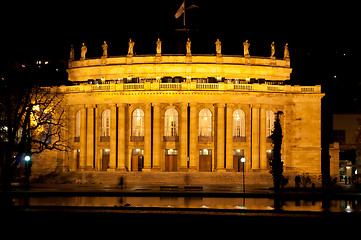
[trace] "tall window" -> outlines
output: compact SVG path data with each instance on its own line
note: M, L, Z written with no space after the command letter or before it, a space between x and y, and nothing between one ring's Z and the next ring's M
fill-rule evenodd
M111 113L110 109L107 109L103 111L102 116L102 123L101 136L106 137L110 136L110 117Z
M178 136L178 112L174 109L168 109L165 113L165 136L169 137Z
M81 119L81 111L79 110L76 114L75 129L75 137L80 137L80 133Z
M212 114L210 110L208 109L202 109L199 114L199 136L204 137L211 137L212 135Z
M266 137L270 137L271 136L274 129L274 125L275 117L273 111L269 110L267 110L266 115Z
M132 136L144 136L144 111L140 109L137 109L133 111L132 118Z
M245 137L245 114L242 110L238 109L234 111L233 116L233 137Z

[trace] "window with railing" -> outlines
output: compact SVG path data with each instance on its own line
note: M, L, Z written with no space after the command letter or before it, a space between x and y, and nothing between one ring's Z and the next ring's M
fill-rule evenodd
M80 110L76 113L75 122L75 129L74 142L80 142L80 135L81 119L81 112Z
M233 116L233 141L236 142L245 142L246 138L245 129L245 115L244 111L238 109L234 111Z
M101 133L101 137L100 141L103 142L109 142L110 140L110 122L111 110L109 109L107 109L103 111L102 116L102 124Z
M202 109L199 114L199 141L202 142L211 142L213 141L212 132L212 112L208 109Z
M275 119L274 112L270 110L267 110L266 113L266 137L268 137L268 138L272 135L274 128L274 123Z
M143 142L144 140L144 111L141 109L135 109L132 114L132 132L131 141L136 142Z
M167 141L177 141L179 139L178 136L178 113L176 109L172 108L170 109L168 109L165 113L165 125L164 140Z

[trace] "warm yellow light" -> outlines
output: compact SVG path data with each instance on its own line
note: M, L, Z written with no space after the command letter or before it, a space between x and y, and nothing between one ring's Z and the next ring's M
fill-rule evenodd
M40 111L40 106L38 105L34 105L33 108L34 111Z

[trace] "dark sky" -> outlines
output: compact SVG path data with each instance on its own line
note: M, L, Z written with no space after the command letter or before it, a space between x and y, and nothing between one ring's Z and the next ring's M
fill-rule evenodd
M181 4L183 0L156 0L148 1L121 1L83 1L79 2L73 1L35 1L20 3L12 3L2 9L1 22L3 30L1 55L44 55L65 57L69 43L73 43L77 46L83 41L90 45L95 44L89 50L89 54L96 56L98 52L102 41L107 40L111 43L109 51L115 55L124 54L129 36L136 41L136 50L139 54L152 52L155 39L160 36L171 51L174 34L174 28L181 27L182 19L175 20L174 15ZM201 7L187 11L187 22L190 27L198 30L197 39L193 39L195 53L198 49L200 53L208 53L214 50L213 42L219 37L224 43L224 52L231 54L240 54L241 42L247 39L263 39L259 42L254 40L252 47L256 55L268 55L268 46L273 39L282 46L286 42L290 42L290 47L304 48L334 48L340 46L352 47L352 42L358 42L358 21L352 11L359 8L348 4L317 3L304 1L297 1L276 3L269 1L244 1L224 0L220 1L198 0L187 0L188 6L195 4Z
M284 44L289 42L293 69L292 80L299 85L315 84L330 85L333 92L342 106L361 104L361 97L357 92L360 88L358 69L360 64L361 44L357 2L351 1L334 2L304 1L244 1L224 0L220 1L198 0L187 0L187 6L197 4L200 8L187 11L187 26L195 31L191 33L192 43L192 53L197 54L211 54L215 52L215 42L218 37L222 42L222 50L223 54L243 55L242 42L248 39L251 43L251 56L270 56L270 42L276 41L277 57L282 57ZM22 58L33 59L40 58L67 59L69 55L69 47L72 42L76 49L76 57L79 57L81 43L85 42L88 47L88 57L97 57L102 55L101 44L105 39L109 45L109 55L117 56L127 54L127 41L130 37L136 42L135 54L151 54L155 52L155 41L159 37L163 40L163 53L177 53L177 40L181 37L173 30L182 26L182 18L175 20L174 15L182 3L183 0L121 1L48 1L12 2L1 8L0 21L1 25L0 64Z

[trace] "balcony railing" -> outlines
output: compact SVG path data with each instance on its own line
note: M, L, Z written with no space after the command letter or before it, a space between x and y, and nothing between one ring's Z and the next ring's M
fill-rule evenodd
M110 142L110 136L100 136L100 142Z
M198 136L198 142L213 142L213 136Z
M245 92L249 91L262 92L276 92L299 93L307 93L312 94L317 93L321 93L321 86L297 86L286 85L254 84L238 84L221 82L217 83L199 83L193 82L171 83L147 82L142 83L121 83L99 84L94 85L92 84L88 84L72 86L62 86L61 89L64 92L88 92L107 91L111 92L116 91L226 91Z
M163 136L163 142L179 142L179 136Z
M130 142L144 142L144 136L130 136Z
M239 137L233 136L233 142L246 142L246 137Z
M181 90L182 88L182 84L180 83L160 83L160 90Z

